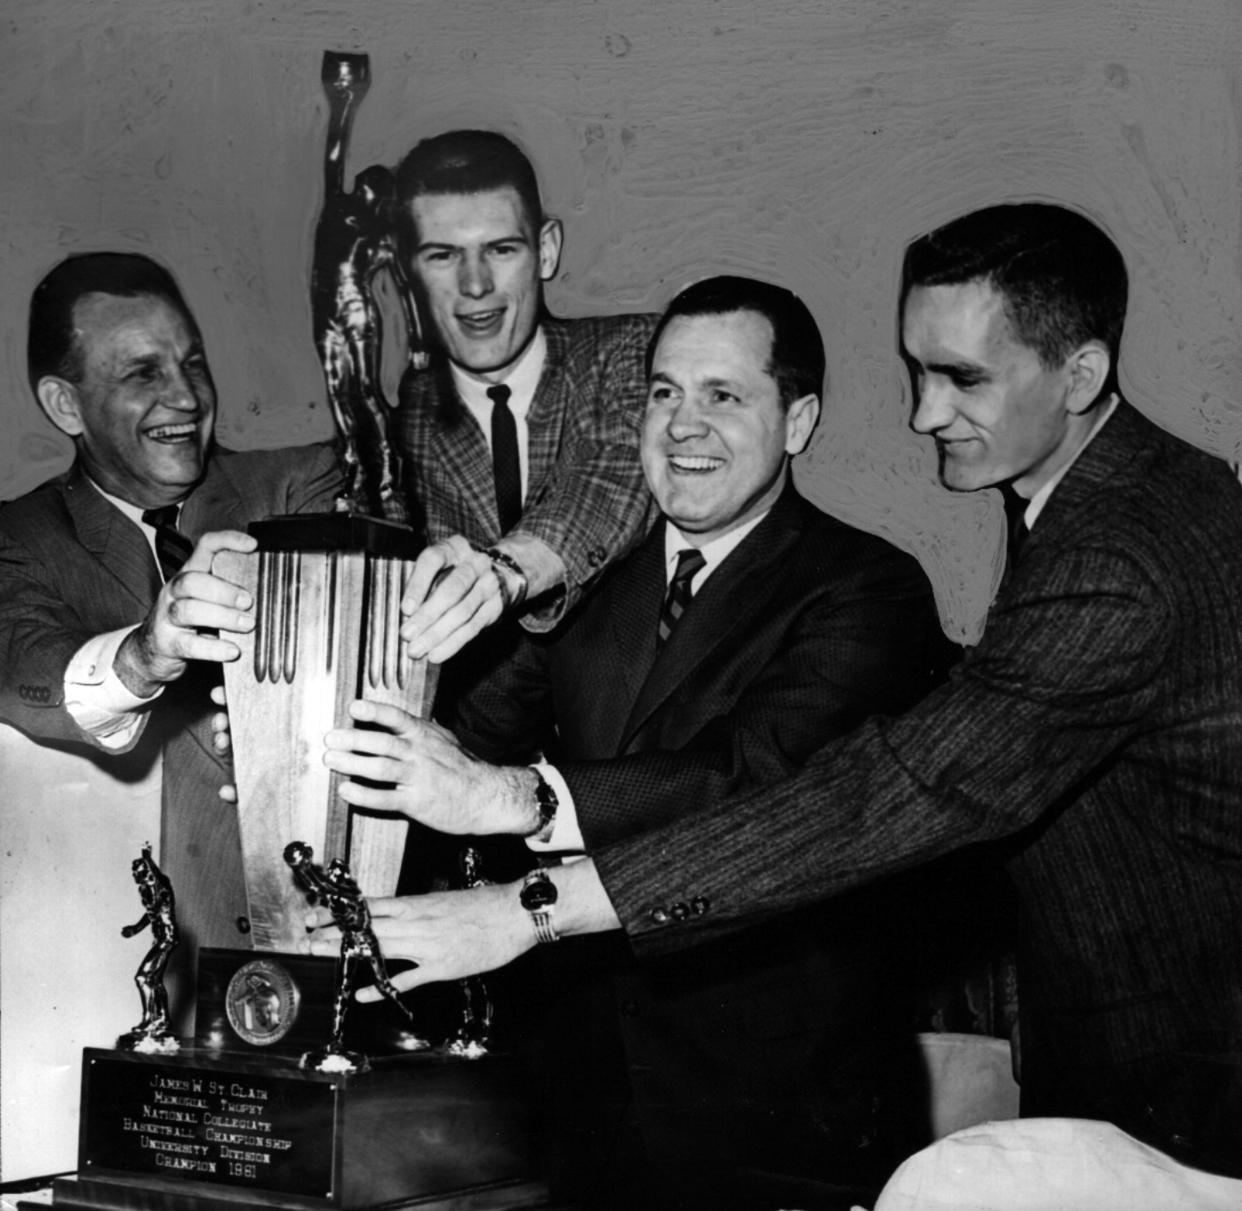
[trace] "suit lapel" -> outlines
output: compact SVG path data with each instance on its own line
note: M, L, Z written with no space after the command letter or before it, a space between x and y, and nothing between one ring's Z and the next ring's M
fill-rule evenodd
M620 730L647 680L656 657L656 634L666 583L664 564L664 536L665 522L661 519L641 547L615 571L608 582L600 588L597 600L601 608L606 603L607 631L611 644L610 652L600 653L601 665L609 668L616 682L618 700L608 714ZM621 733L619 729L616 739L618 752Z
M234 529L245 533L254 510L248 509L240 488L228 472L224 460L213 458L209 461L206 475L184 503L178 525L179 530L195 542L206 530Z
M800 534L802 501L789 486L769 514L711 574L663 648L655 654L654 636L665 585L662 532L660 528L660 586L650 610L649 647L655 656L648 675L638 693L623 732L619 753L640 747L638 733L706 660L747 631L778 589L780 578L773 573L797 542Z
M75 463L65 483L64 499L79 541L117 581L125 593L141 605L144 610L149 609L162 584L152 552L141 530L100 494L88 480L79 465Z
M436 402L433 427L428 457L439 462L454 479L467 502L467 509L477 517L487 533L499 535L500 529L494 489L494 473L486 439L474 417L459 399L449 371L445 365L438 370L435 382Z
M565 324L545 316L542 321L546 344L545 362L528 415L528 482L524 508L528 508L539 499L545 484L550 478L561 445L564 426L572 403L567 397L570 389L565 370L570 331Z
M1150 442L1155 427L1122 399L1116 409L1082 452L1053 491L1022 547L1021 557L1014 563L1013 573L1036 550L1048 545L1060 546L1062 541L1057 534L1066 526L1074 526L1074 519L1089 500L1118 474L1124 474Z

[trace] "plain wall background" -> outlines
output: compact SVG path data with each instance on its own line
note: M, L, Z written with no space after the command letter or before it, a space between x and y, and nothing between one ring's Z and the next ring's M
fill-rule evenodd
M895 294L903 245L929 228L977 205L1026 198L1065 201L1102 222L1124 248L1133 282L1121 381L1132 402L1167 428L1228 458L1242 450L1239 83L1242 7L1230 0L773 0L498 0L337 2L280 0L6 0L0 11L0 410L0 499L20 495L66 465L69 449L37 413L24 373L25 314L32 285L65 253L104 247L148 252L173 268L202 327L221 398L220 438L233 447L288 445L327 436L331 428L309 322L311 236L320 201L327 108L319 77L324 49L369 52L373 84L356 118L347 171L397 160L418 138L453 126L482 125L512 134L533 153L549 209L567 225L562 272L547 294L554 310L567 315L657 308L690 279L724 270L769 277L798 291L818 316L831 367L825 418L799 469L799 485L818 504L915 552L932 577L949 634L975 639L999 572L1000 508L992 493L957 497L936 486L933 448L908 431L909 389L896 354ZM111 974L121 1009L99 1012L107 973L87 974L60 954L50 920L109 940L137 912L127 863L149 828L150 804L83 763L66 767L9 732L0 751L5 789L0 950L0 1159L4 1179L73 1166L74 1105L60 1091L22 1106L32 1065L62 1070L81 1041L107 1043L137 1015L130 976L139 954ZM85 785L73 829L14 828L16 802L58 813L58 788ZM30 955L60 967L68 1018L50 1018Z

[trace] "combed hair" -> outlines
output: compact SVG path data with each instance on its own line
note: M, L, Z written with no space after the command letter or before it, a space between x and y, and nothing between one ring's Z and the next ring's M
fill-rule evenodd
M664 329L677 316L724 315L739 311L753 311L769 320L773 332L772 351L766 371L776 382L782 404L787 407L796 400L807 395L822 396L826 371L826 359L822 338L813 316L799 297L787 288L745 277L724 275L702 280L686 288L673 299L659 320L646 350L646 374L650 378L654 353Z
M1123 257L1111 238L1086 217L1061 206L1039 203L995 205L963 216L921 237L909 246L904 259L901 296L903 306L911 289L982 280L1003 296L1006 314L1017 338L1035 351L1044 367L1055 370L1076 349L1092 339L1104 342L1111 356L1110 380L1105 389L1113 390L1128 297L1128 277Z
M193 318L175 281L169 271L143 254L95 252L71 255L56 265L41 281L33 292L29 312L27 354L28 377L33 390L44 376L55 375L77 384L82 376L81 350L75 336L74 313L77 302L87 294L98 293L123 297L151 296L167 301L193 325Z
M404 157L396 171L397 191L401 204L403 235L408 241L413 238L408 203L420 195L473 194L510 187L517 191L533 235L537 234L543 223L544 217L536 175L528 157L508 138L495 132L479 130L456 130L422 140Z

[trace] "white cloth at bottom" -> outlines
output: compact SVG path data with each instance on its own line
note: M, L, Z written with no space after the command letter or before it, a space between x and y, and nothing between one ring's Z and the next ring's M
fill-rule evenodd
M1189 1168L1105 1122L1057 1118L1032 1118L979 1124L949 1135L904 1161L884 1187L873 1211L1124 1211L1239 1211L1242 1207L1242 1182Z

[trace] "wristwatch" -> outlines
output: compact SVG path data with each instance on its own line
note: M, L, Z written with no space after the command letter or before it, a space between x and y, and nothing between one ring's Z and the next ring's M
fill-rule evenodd
M500 584L503 606L506 612L518 610L526 599L529 588L529 580L521 566L514 558L495 546L486 548L472 544L473 550L491 560L493 570Z
M536 826L524 835L524 839L541 843L547 843L552 835L557 816L559 801L557 794L536 766L530 766L537 779L535 790L539 818Z
M539 942L543 943L554 942L559 938L552 921L552 917L558 896L558 890L544 868L537 868L526 875L519 896L520 905L529 913Z

